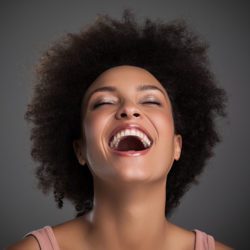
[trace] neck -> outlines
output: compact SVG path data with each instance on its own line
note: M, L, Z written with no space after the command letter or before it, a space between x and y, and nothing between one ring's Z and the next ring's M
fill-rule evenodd
M103 249L138 249L161 249L166 238L166 231L170 226L165 217L166 187L166 181L162 180L154 183L144 184L131 184L115 186L109 186L100 181L94 180L94 206L92 211L89 215L89 220L91 221L93 232L95 232L95 241L102 242Z

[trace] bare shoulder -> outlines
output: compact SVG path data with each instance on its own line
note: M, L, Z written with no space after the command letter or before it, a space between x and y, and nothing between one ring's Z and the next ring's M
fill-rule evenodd
M75 235L79 234L81 235L87 231L88 225L87 221L85 220L83 216L77 218L64 222L64 223L53 226L52 227L54 233L57 238L65 239L65 236L69 236L69 235L73 237Z
M171 238L171 241L172 249L184 249L193 250L195 246L195 236L196 238L195 232L191 231L187 229L174 224L170 222L168 222L167 227L169 238ZM170 247L168 246L164 247L167 249Z
M83 216L82 216L75 219L67 221L61 224L53 226L52 228L56 239L60 248L60 249L64 250L73 249L77 249L81 244L81 246L86 248L87 241L88 227L89 229L88 223L84 218Z
M215 250L233 250L235 249L222 243L217 241L215 241Z
M40 250L40 248L39 244L35 238L31 235L28 236L21 240L5 248L5 250Z

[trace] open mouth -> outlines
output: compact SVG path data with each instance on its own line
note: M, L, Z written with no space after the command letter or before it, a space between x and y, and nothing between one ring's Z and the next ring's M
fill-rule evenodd
M119 151L140 151L144 150L149 147L141 141L138 137L129 135L122 138L119 142L116 147L112 147L116 150Z
M122 126L116 128L111 134L111 136L109 142L109 146L113 152L114 152L120 155L127 156L138 156L147 153L151 147L153 143L153 141L151 137L147 131L135 125L130 125L128 126Z

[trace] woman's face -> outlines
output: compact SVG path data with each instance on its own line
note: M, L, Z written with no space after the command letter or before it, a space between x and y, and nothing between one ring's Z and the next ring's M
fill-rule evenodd
M113 182L145 181L146 182L153 181L161 178L165 179L174 161L179 159L181 150L181 136L174 133L174 124L170 101L167 93L158 80L149 72L142 68L127 65L112 68L104 72L92 83L84 97L83 104L83 120L82 127L84 138L74 142L74 147L79 161L82 165L86 162L90 170L94 176L103 180ZM130 134L133 126L138 130L142 129L151 141L150 147L145 151L138 150L138 144L142 150L144 145L139 143L139 139L144 135L141 134L129 139L125 135L125 129L130 129ZM110 146L110 140L115 131L117 137ZM149 140L144 138L144 142L147 148ZM120 146L124 138L122 153ZM119 148L114 148L116 143Z

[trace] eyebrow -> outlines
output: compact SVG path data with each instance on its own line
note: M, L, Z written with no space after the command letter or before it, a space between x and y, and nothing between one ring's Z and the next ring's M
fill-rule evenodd
M138 91L155 90L160 91L166 98L166 95L164 91L160 88L154 85L147 85L143 84L145 85L140 85L135 89ZM117 88L112 86L104 86L99 88L98 88L92 91L89 96L88 99L90 99L90 98L94 93L99 92L104 92L108 91L111 92L117 92Z

